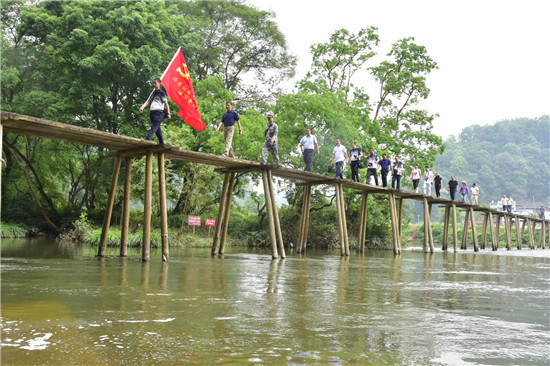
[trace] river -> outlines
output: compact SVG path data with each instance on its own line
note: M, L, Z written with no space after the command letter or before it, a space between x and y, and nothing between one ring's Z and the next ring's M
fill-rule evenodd
M338 251L309 250L305 256L290 252L285 260L272 260L268 250L229 248L223 257L211 257L207 249L171 249L171 261L162 264L158 252L153 251L150 263L141 263L139 251L129 251L129 258L116 258L116 250L110 249L107 258L94 258L96 249L44 240L4 240L2 244L1 327L2 365L167 365L193 363L205 365L264 365L279 364L302 365L322 364L341 365L546 365L550 363L550 250L472 251L424 253L418 249L406 249L396 258L391 251L373 251L341 258Z

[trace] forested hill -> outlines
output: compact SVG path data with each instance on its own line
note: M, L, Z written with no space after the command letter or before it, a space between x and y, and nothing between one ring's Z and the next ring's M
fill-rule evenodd
M541 202L548 203L550 199L550 116L546 115L535 119L523 118L511 120L505 120L492 125L481 126L477 125L466 127L458 137L453 136L445 142L446 146L445 152L436 158L435 171L443 176L445 184L453 174L459 182L465 180L470 188L473 181L481 188L480 204L488 204L501 198L503 194L511 195L517 202Z

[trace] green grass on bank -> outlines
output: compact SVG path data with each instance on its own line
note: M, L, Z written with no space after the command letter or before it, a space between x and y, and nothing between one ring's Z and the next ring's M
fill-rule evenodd
M16 224L2 222L0 226L0 234L1 238L23 238L27 236L27 231L23 226Z
M194 235L190 232L184 232L180 234L176 230L172 231L169 231L169 245L172 247L212 247L213 233L209 236L198 232ZM82 240L83 242L93 246L98 246L101 238L101 229L94 229L88 234L83 236ZM107 247L120 247L121 243L121 231L118 229L110 229L107 240ZM141 248L143 232L139 231L137 232L128 234L128 247L133 248ZM159 248L162 246L161 233L159 229L151 231L151 248Z

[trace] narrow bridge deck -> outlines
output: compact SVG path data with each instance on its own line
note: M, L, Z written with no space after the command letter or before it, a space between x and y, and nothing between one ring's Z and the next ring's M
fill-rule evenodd
M51 139L55 139L75 143L100 147L113 150L113 154L128 157L142 156L147 150L152 150L156 153L163 153L166 158L210 165L220 167L219 172L261 172L267 168L271 170L272 175L313 185L324 184L332 185L341 183L344 188L349 188L370 193L386 194L392 192L396 197L421 201L426 198L430 204L437 204L449 206L454 203L459 207L470 208L470 204L443 198L439 198L409 191L397 190L374 186L345 179L341 180L331 176L283 167L264 166L257 162L240 159L235 159L201 152L184 150L168 145L159 145L151 141L76 126L67 124L9 112L0 111L4 132L8 132ZM473 206L476 211L491 212L496 215L504 212L479 206Z

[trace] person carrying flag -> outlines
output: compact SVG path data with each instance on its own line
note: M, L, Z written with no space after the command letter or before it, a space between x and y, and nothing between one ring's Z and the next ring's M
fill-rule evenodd
M156 134L160 144L165 144L161 130L161 123L166 118L171 119L171 116L166 93L160 88L161 84L161 79L155 78L153 82L154 89L145 103L144 103L138 111L143 114L143 110L150 105L150 114L151 126L150 130L144 140L150 140ZM167 112L166 116L165 116L164 112L165 108Z

